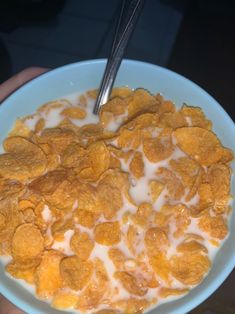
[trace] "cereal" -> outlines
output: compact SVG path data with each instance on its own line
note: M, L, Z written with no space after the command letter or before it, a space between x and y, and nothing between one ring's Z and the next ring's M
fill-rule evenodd
M119 189L104 182L100 182L97 187L97 189L101 204L104 215L106 219L111 219L116 216L117 211L123 206L123 199L122 194ZM112 202L110 202L110 199L112 199Z
M178 128L182 127L187 126L187 122L185 118L182 114L181 112L166 112L168 113L163 113L160 117L159 125L160 127L177 129Z
M120 250L116 248L111 248L108 252L109 257L112 261L117 269L119 269L124 268L124 264L126 260L126 257L124 253Z
M199 220L199 221L198 225L200 229L206 232L212 237L219 239L224 239L226 236L228 232L228 228L224 218L221 216L217 216L213 217L207 214L205 215L203 215Z
M166 185L167 188L171 197L176 200L179 200L184 194L184 187L182 183L175 174L175 173L170 170L166 168L160 167L162 168L159 168L156 174L158 178L159 181Z
M154 212L152 204L145 202L139 205L137 210L136 213L131 216L131 218L134 222L136 224L140 226L145 227L148 223L150 219Z
M189 241L180 243L177 247L177 251L181 253L208 253L208 251L206 247L200 243L194 240Z
M44 248L44 240L42 235L40 231L35 225L31 224L21 224L16 230L13 237L12 242L12 254L15 259L23 260L32 259L39 257L42 253Z
M182 115L187 119L185 120L189 120L189 126L195 126L210 130L212 126L212 124L210 120L206 119L206 118L201 108L197 107L192 107L187 105L183 105L180 111Z
M61 115L63 115L69 118L76 119L84 119L86 116L86 111L83 109L78 107L72 106L74 107L65 108L61 113Z
M63 256L64 255L57 251L52 250L46 251L45 251L42 257L42 261L37 269L36 276L35 282L36 280L36 291L37 295L41 298L47 299L55 294L57 290L59 290L62 286L62 277L60 273L60 264L63 257Z
M91 211L78 208L74 213L74 221L79 224L85 227L89 228L93 228L95 224L96 220L99 217L92 212Z
M126 238L126 242L129 250L133 255L137 255L137 249L140 245L141 241L140 233L137 228L138 227L132 226L134 225L129 225L129 227L127 231Z
M227 149L222 146L219 140L214 133L208 130L202 128L196 127L184 127L174 130L173 134L176 138L178 144L180 148L187 154L198 162L203 166L208 166L213 164L222 160L227 152Z
M80 290L82 289L86 286L90 279L92 275L93 271L93 264L91 261L87 261L83 260L76 256L70 256L72 257L67 257L63 258L60 264L60 272L62 279L65 283L65 285L69 287L74 290Z
M126 290L130 292L132 294L138 296L144 296L147 292L147 287L146 287L144 282L137 282L140 281L131 274L127 272L121 272L119 271L115 273L115 278L119 279Z
M165 251L169 245L169 241L167 235L164 231L159 228L155 227L152 227L146 231L145 238L145 243L146 247L149 252L149 254L152 254L152 252L161 251Z
M96 188L92 185L88 184L83 183L85 184L79 184L77 187L77 193L78 209L89 211L95 214L98 214L102 212L102 206L100 198Z
M13 180L5 179L0 178L0 201L1 201L15 195L19 196L23 195L25 191L25 187L24 186L21 182Z
M93 278L79 296L78 301L76 308L77 308L81 311L88 311L91 309L97 308L100 303L103 303L106 297L109 297L110 292L110 288L107 274L103 263L100 259L96 258L94 260L94 266L95 272Z
M87 161L86 165L79 173L79 177L88 181L97 181L102 174L103 173L108 169L109 163L110 154L109 151L103 141L98 141L89 145L87 149Z
M170 262L171 272L174 277L178 280L184 284L189 285L194 285L199 283L207 272L211 264L209 258L206 256L196 253L188 253L190 254L185 254L178 256L174 256L172 257Z
M167 283L170 283L170 263L166 256L163 252L149 252L151 253L149 259L150 264L158 278L159 278Z
M43 196L46 201L52 206L62 209L66 209L72 207L76 199L76 192L77 194L76 187L68 180L67 173L63 170L54 170L35 180L30 183L29 188Z
M95 239L96 242L103 245L110 246L119 243L121 239L120 226L118 222L117 221L115 222L107 222L101 223L97 225L96 226L94 231Z
M208 179L210 184L214 205L213 210L218 214L224 213L226 209L227 204L230 199L230 186L231 174L230 170L227 165L221 164L214 164L209 168L208 175Z
M5 154L0 155L0 176L1 176L7 179L12 179L26 181L29 179L42 175L46 169L47 161L46 157L42 150L39 147L23 137L15 136L13 137L9 137L4 141L3 145L6 152Z
M233 153L229 148L225 148L212 130L212 123L199 107L192 107L185 104L178 109L171 100L165 100L161 94L152 95L144 89L132 90L126 87L113 89L110 100L102 106L98 116L90 114L97 95L97 90L91 90L82 95L50 102L39 108L34 114L18 119L3 143L4 152L0 156L0 255L10 257L5 269L11 276L31 284L37 297L48 302L56 309L79 311L84 313L103 314L143 313L146 309L171 296L177 298L187 293L205 278L213 262L212 257L228 234L231 193L231 169L230 162L233 158Z
M190 291L188 290L190 289L172 289L170 288L162 287L159 292L159 295L164 298L166 298L170 296L176 296L184 294Z
M49 129L44 129L40 136L39 138L38 136L38 142L41 143L48 144L58 155L62 154L71 143L75 143L78 142L78 138L73 130L58 128L47 128Z
M10 262L6 267L6 269L11 275L12 276L16 278L25 280L26 282L30 284L34 284L35 282L35 274L36 270L39 265L40 261L40 259L36 259L36 260L30 263L25 263L25 261L22 263L15 261Z
M144 153L150 162L157 162L163 160L167 158L171 155L173 151L173 148L170 137L163 140L162 138L148 138L144 140L143 145L143 149Z
M94 245L94 243L90 238L88 234L84 232L82 233L78 231L72 236L72 237L70 241L70 246L73 251L80 259L84 259L84 260L88 259L93 249Z
M137 89L134 93L129 96L130 97L128 103L128 118L131 118L139 114L144 112L148 112L152 110L158 110L158 106L155 98L146 91L147 90L141 89Z
M62 310L63 309L73 308L76 306L78 299L77 295L71 292L63 291L64 290L59 290L58 292L54 294L52 302L52 306L54 307Z
M133 157L130 163L130 170L134 177L138 179L144 176L144 164L143 160L142 155L140 152L136 152Z
M151 180L149 183L149 187L152 201L153 203L156 202L156 201L160 195L164 188L165 187L164 184L159 181L155 180Z

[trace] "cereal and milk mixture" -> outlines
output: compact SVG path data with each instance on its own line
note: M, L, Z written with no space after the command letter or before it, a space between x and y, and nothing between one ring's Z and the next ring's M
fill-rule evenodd
M96 91L51 102L40 107L35 114L17 120L13 129L3 143L4 153L0 155L0 255L10 257L5 269L13 278L21 279L33 286L37 297L50 303L53 307L61 309L73 309L86 313L112 314L119 313L140 313L146 309L165 300L184 295L192 288L201 282L209 270L215 253L228 233L227 221L230 211L230 183L231 169L229 164L233 158L231 150L222 146L221 142L211 130L212 125L200 108L183 105L178 111L172 102L159 95L152 95L143 89L115 88L110 101L102 107L98 117L91 114Z

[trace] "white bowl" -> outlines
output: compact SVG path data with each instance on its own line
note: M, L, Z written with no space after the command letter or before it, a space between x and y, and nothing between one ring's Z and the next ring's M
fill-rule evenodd
M197 106L201 107L209 119L213 120L213 128L214 130L225 146L229 147L235 151L235 127L232 120L218 103L208 94L202 89L192 82L185 78L173 72L155 65L137 61L127 60L123 60L115 83L116 87L126 85L132 88L143 87L154 93L159 92L165 97L174 101L177 106L181 106L184 102L193 106ZM106 64L106 60L92 60L90 61L80 62L59 68L46 73L26 84L5 100L0 108L0 142L4 139L17 117L21 117L34 112L39 106L48 101L62 97L75 92L81 92L98 87ZM160 305L156 310L152 310L148 313L169 314L181 314L186 313L194 308L211 295L223 282L232 270L235 265L235 212L233 212L229 225L230 229L230 233L213 262L213 265L209 273L202 283L190 291L190 293L179 299ZM0 264L0 292L13 303L27 313L32 314L57 314L62 312L52 308L48 304L37 299L14 280L12 280L6 275L2 264ZM234 179L232 189L234 192ZM234 170L235 164L232 164Z

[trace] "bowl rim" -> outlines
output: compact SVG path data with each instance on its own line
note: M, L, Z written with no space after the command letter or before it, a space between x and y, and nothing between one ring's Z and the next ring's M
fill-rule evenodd
M223 271L216 275L205 288L197 293L196 297L189 302L186 302L168 313L169 314L179 314L186 313L195 308L210 296L214 292L218 289L218 288L226 279L232 271L235 266L235 250L234 250L229 260L224 266ZM98 64L105 64L108 59L103 58L101 59L91 59L68 64L55 68L43 73L22 85L3 100L0 104L0 116L6 105L21 93L24 93L25 88L29 88L36 83L45 80L49 77L64 71L68 71L73 68L78 68L82 66ZM208 93L198 85L186 77L171 70L151 63L137 60L123 59L122 63L127 66L130 65L140 65L146 67L151 67L153 70L156 69L161 73L169 74L171 77L185 81L193 87L197 89L200 93L212 101L217 111L223 115L234 130L235 134L235 125L232 119L222 106ZM9 288L0 283L0 293L19 308L31 314L43 314L43 312L32 304L27 302L13 293ZM153 307L153 308L147 311L153 314L158 309ZM169 302L174 302L175 300Z

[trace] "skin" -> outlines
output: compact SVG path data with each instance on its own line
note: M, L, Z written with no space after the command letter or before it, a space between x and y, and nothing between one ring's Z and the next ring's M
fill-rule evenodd
M9 95L25 83L45 72L49 70L45 68L35 67L30 67L20 72L6 81L0 85L0 103ZM20 310L2 296L0 294L0 314L26 314Z

